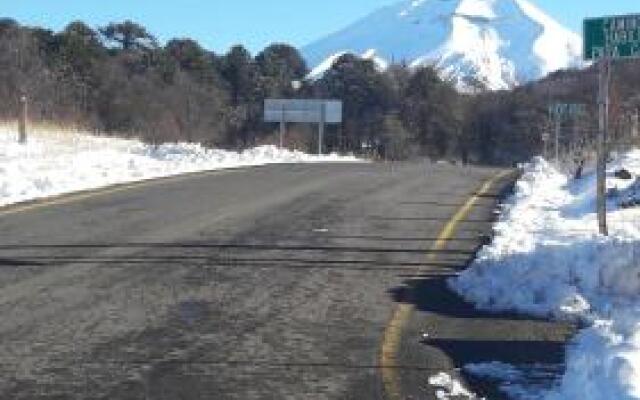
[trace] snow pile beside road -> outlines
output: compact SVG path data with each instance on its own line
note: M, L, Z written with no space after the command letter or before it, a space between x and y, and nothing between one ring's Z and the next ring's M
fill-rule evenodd
M543 159L537 159L524 168L524 173L495 228L495 240L483 249L470 269L450 282L452 288L482 309L494 311L519 311L537 315L580 320L589 326L575 340L568 352L567 369L560 386L546 393L540 393L538 398L553 400L613 400L640 399L640 257L640 209L619 209L614 198L609 201L610 238L598 236L595 208L595 176L588 176L577 182L558 172ZM610 171L623 167L638 176L640 172L640 151L633 151L617 158ZM625 191L634 181L617 179L609 172L608 185L612 192Z
M468 399L469 400L485 400L483 399L478 399L476 395L465 389L461 382L458 381L447 373L442 372L429 378L429 384L437 389L436 396L438 400Z
M334 155L315 156L296 151L281 150L273 146L263 146L239 152L208 149L197 144L173 143L154 146L139 141L92 136L88 134L72 133L54 130L38 132L30 136L27 145L17 144L15 129L0 126L0 206L60 194L128 182L176 175L193 172L279 163L358 162L357 158Z

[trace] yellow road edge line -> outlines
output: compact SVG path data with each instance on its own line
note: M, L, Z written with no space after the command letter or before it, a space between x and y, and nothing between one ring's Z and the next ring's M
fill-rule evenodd
M389 400L402 400L401 388L398 373L399 364L397 358L399 348L402 334L413 313L414 306L409 304L400 304L396 308L391 319L386 328L384 333L380 351L380 366L384 393ZM497 182L512 173L512 171L504 171L486 181L467 201L454 215L445 226L440 233L428 257L429 262L437 257L437 251L444 249L447 243L453 236L457 227L462 220L466 218L480 198L487 193L493 186Z
M11 215L53 206L73 203L88 199L126 191L139 188L159 185L165 183L172 183L199 177L229 173L240 170L260 167L261 165L252 166L190 172L182 174L153 178L136 181L118 183L106 186L59 194L18 203L0 206L0 217Z

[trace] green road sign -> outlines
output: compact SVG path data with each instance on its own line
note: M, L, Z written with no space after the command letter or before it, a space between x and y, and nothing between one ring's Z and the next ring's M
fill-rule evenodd
M549 106L549 116L560 118L565 117L573 117L586 114L586 104L562 103L555 103L550 105Z
M616 16L588 19L584 21L584 56L585 60L597 60L603 58L607 55L612 58L623 58L640 57L640 14Z

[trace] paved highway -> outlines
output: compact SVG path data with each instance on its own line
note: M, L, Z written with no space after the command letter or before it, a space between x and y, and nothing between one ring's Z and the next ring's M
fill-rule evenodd
M565 327L508 316L480 315L445 289L444 280L466 266L490 230L497 196L511 180L500 170L417 164L285 165L197 174L0 209L0 399L9 399L405 399L433 399L435 392L427 383L429 376L441 371L452 371L468 362L489 361L500 358L517 362L561 362L563 342L569 333ZM432 336L425 344L420 341L422 331ZM493 390L478 381L478 389Z

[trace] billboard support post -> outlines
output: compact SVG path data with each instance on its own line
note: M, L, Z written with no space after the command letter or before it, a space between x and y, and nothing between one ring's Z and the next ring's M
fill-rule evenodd
M327 105L323 104L319 107L321 107L320 114L319 130L318 147L318 155L322 155L323 153L323 145L324 135L326 120L326 106Z
M282 149L284 148L284 139L286 132L285 112L285 108L283 105L282 109L280 123L280 129L279 144L279 148Z
M322 154L324 150L325 134L325 129L328 124L342 124L342 115L343 103L339 100L299 99L266 99L264 103L264 122L280 123L280 148L284 148L284 144L286 132L286 123L305 123L318 124L318 153Z

